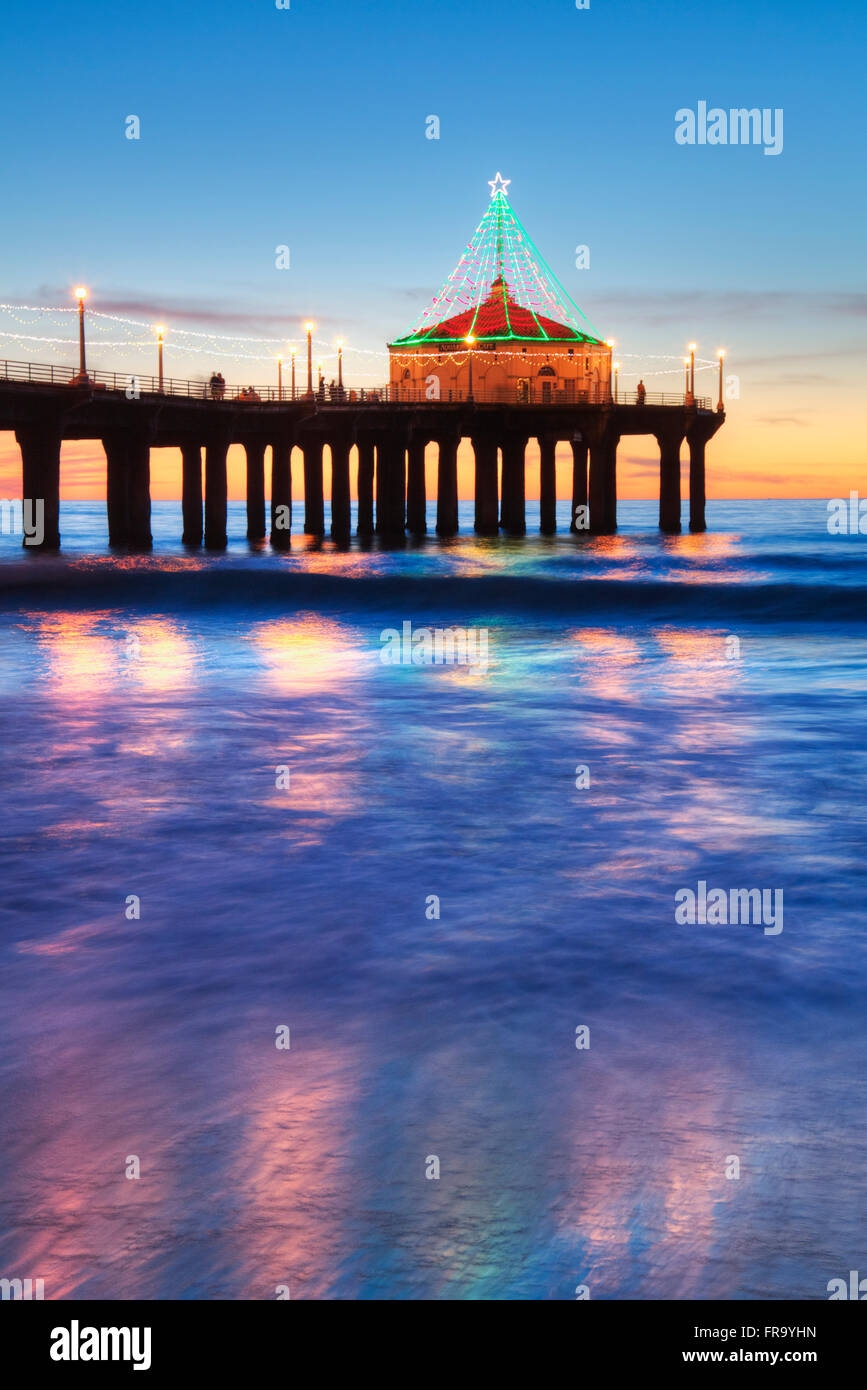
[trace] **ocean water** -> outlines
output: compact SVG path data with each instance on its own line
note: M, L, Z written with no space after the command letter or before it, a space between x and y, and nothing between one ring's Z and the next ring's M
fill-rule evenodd
M341 550L295 537L288 557L245 544L242 507L232 506L226 556L184 553L176 505L155 505L153 556L111 557L99 504L64 506L62 559L23 555L15 537L0 538L3 890L0 906L0 1277L44 1278L46 1298L273 1299L282 1287L295 1299L572 1299L583 1285L594 1299L827 1298L827 1281L867 1267L865 837L867 537L829 537L824 502L710 504L707 535L660 538L651 504L621 504L617 536L476 540L466 505L457 540ZM783 926L678 924L674 894L698 886L782 890ZM487 664L385 664L382 632L459 626L487 632Z

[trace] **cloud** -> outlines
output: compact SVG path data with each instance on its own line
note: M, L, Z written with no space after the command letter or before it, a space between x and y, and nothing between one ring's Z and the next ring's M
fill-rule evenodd
M650 458L618 453L617 461L618 467L624 466L629 468L634 472L650 475L656 475L659 470L659 457Z
M213 300L194 299L157 299L141 292L121 290L104 294L97 291L91 293L89 305L93 311L146 320L151 323L166 321L169 325L185 323L229 330L239 329L252 336L257 330L282 329L281 336L296 328L298 338L302 336L301 324L310 316L306 310L287 307L281 309L233 306L229 303L215 304ZM27 303L48 307L69 304L69 287L43 286L23 296ZM354 321L313 315L317 326L317 335L347 328Z
M393 288L383 286L383 292L390 292L394 294L399 298L414 300L420 299L425 300L433 300L436 293L436 289L432 287L424 288L415 288L405 287Z
M828 373L806 372L804 373L784 373L778 376L752 379L751 385L757 388L788 386L810 386L837 381L837 377Z
M682 288L662 291L647 291L631 288L611 289L594 300L594 311L601 317L626 310L652 324L658 324L711 317L719 319L756 320L781 319L795 313L805 317L819 314L858 317L867 316L867 292L815 292L796 290L759 291L735 290L724 292Z
M756 417L758 422L772 426L787 425L794 425L800 427L807 427L809 422L803 419L791 416L774 416Z

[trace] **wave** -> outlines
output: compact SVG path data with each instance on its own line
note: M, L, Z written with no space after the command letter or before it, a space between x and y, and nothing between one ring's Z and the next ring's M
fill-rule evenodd
M651 616L685 620L731 619L832 624L862 621L867 610L867 584L700 581L668 581L649 578L612 579L568 576L473 575L401 573L324 574L301 570L270 570L241 567L182 569L73 566L41 556L39 563L9 564L0 571L0 605L7 610L44 604L50 607L137 606L177 609L234 605L279 607L290 611L313 606L346 612L365 611L514 614L544 620L547 616L605 614L619 618Z

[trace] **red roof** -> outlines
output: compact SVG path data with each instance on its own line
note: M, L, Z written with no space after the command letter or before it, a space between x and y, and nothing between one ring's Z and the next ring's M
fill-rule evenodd
M492 283L490 295L476 308L470 308L439 323L398 340L392 346L421 342L464 342L470 333L477 342L514 338L543 341L550 340L597 343L599 340L522 306L513 299L505 282L499 277Z

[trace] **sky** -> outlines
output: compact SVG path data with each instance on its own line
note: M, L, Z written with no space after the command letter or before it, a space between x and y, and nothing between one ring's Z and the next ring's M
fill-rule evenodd
M864 342L865 106L863 72L867 17L861 1L746 0L696 7L636 0L537 0L411 5L395 0L293 0L287 10L270 1L71 6L50 1L3 14L1 300L8 306L71 307L73 286L87 284L89 308L136 322L90 321L89 367L154 372L156 355L149 324L166 323L166 374L199 378L219 366L229 381L273 382L276 352L301 341L301 322L313 317L326 376L334 375L334 341L346 339L346 381L370 384L388 378L384 343L404 332L456 263L490 197L489 180L502 171L514 209L552 269L604 338L615 338L625 388L642 375L648 390L679 390L684 346L694 339L703 363L725 346L732 382L726 424L707 450L710 497L842 496L867 482L864 460ZM761 146L678 144L676 111L714 106L783 109L783 149L768 156ZM74 364L75 315L26 312L0 309L2 357ZM63 448L63 496L103 496L104 456L96 441ZM655 442L630 439L620 445L619 490L624 498L656 495ZM153 497L178 496L181 460L175 450L153 455ZM20 496L20 463L13 435L0 434L0 495ZM243 496L243 454L230 459L230 494ZM460 493L472 495L471 454L461 457ZM716 395L710 366L697 372L697 392ZM576 268L577 246L589 246L589 268ZM277 269L277 247L289 247L289 269ZM140 121L140 139L125 137L130 115ZM439 118L439 139L427 139L431 115ZM538 490L531 463L527 495Z

